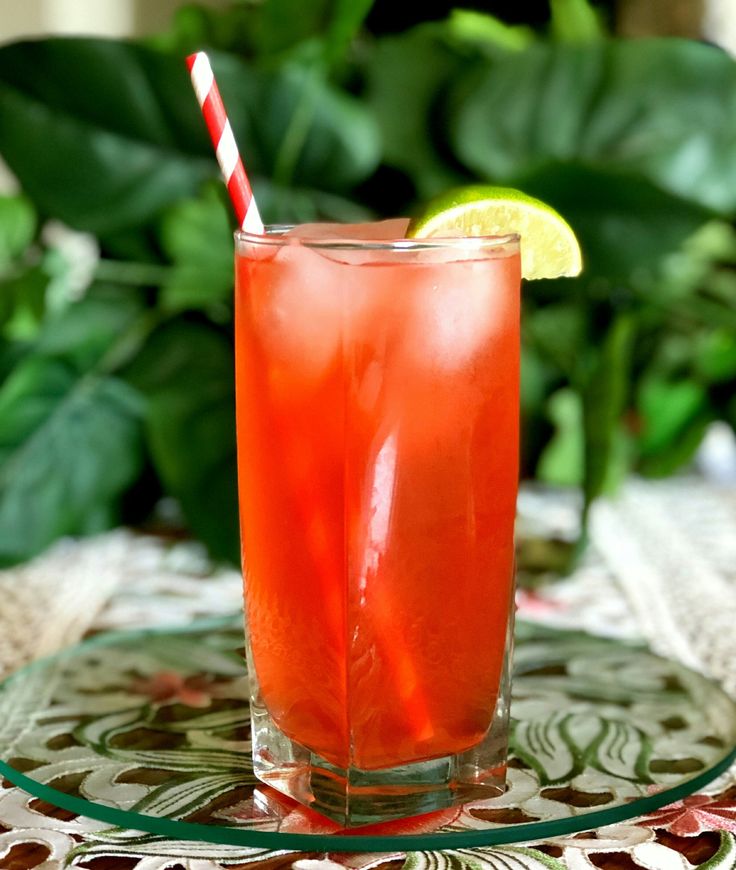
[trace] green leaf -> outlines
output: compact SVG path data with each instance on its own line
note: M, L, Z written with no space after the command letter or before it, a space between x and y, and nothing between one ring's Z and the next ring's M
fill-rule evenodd
M522 321L525 339L542 357L553 365L568 378L574 378L579 362L579 349L585 342L585 324L583 307L570 301L565 301L526 311ZM569 279L564 279L557 285L563 289L560 295L572 297L570 292L573 286Z
M127 372L127 377L147 398L145 426L147 442L156 469L167 491L179 500L192 531L207 545L213 556L238 562L239 546L234 398L233 350L229 340L208 325L177 320L163 327L153 335Z
M186 308L206 308L231 297L233 288L233 236L228 211L218 196L211 193L202 198L183 201L170 208L163 217L160 234L162 247L174 265L169 277L165 280L161 289L161 301L165 309L174 311Z
M243 3L231 4L223 8L210 8L191 2L177 8L174 12L167 30L152 35L144 40L146 45L184 57L205 47L221 51L228 51L245 56L251 56L258 50L256 29L254 23L257 11L249 4Z
M144 224L177 200L197 194L203 180L219 175L213 151L181 57L131 43L75 38L21 43L0 48L0 112L5 120L0 130L0 152L40 210L72 226L101 234L114 234ZM306 76L304 66L294 61L273 71L257 70L232 55L213 53L211 58L236 136L251 177L279 174L298 185L340 192L368 177L380 160L380 144L375 122L360 101L318 77Z
M662 190L641 176L575 164L550 164L542 169L515 181L514 185L550 203L566 217L578 236L583 252L585 281L598 276L609 283L619 281L628 283L632 275L645 268L648 273L653 272L661 258L675 250L712 216L710 212L697 203L689 202Z
M325 55L328 63L334 63L342 58L352 40L358 32L373 4L373 0L333 0L331 7L330 20L326 36L326 50Z
M352 223L367 221L376 218L373 212L353 201L335 194L313 189L282 185L263 179L259 185L258 204L262 215L267 217L269 222L277 224L289 224L313 222L322 220Z
M520 178L549 163L575 162L639 174L667 192L726 214L736 209L736 63L721 50L693 41L661 39L609 40L583 45L534 43L524 52L506 54L467 72L454 94L451 136L455 154L474 174L498 182Z
M36 217L34 209L29 200L22 196L0 196L0 270L4 269L17 257L21 255L32 242L36 231Z
M260 91L257 102L253 107L254 122L267 174L280 183L341 192L365 179L377 167L380 157L380 136L374 119L360 101L328 83L319 70L294 62L283 66L274 74L264 75L259 79Z
M736 378L736 343L733 332L729 329L721 328L706 333L700 336L695 344L695 368L697 373L710 383L722 383Z
M101 505L114 503L139 472L141 464L140 419L141 405L137 394L127 385L112 377L77 374L61 361L33 355L21 362L0 389L0 563L7 564L25 559L39 552L59 536L83 532L90 516L97 514Z
M596 12L587 0L550 0L551 18L551 31L554 38L561 42L576 43L584 43L599 39L604 36L604 32Z
M685 380L671 381L652 375L642 382L639 392L639 409L642 419L643 430L640 442L640 448L643 454L656 453L679 435L686 424L702 412L706 406L706 395L702 387L694 382Z
M548 414L555 427L555 433L540 456L536 471L538 478L554 485L571 486L581 485L584 475L584 442L582 401L580 395L569 388L563 388L552 395L548 402Z
M0 48L0 112L5 120L0 129L0 152L40 210L61 219L70 226L99 233L113 231L145 221L165 205L197 190L202 180L216 173L202 121L181 59L128 43L77 38L46 40L13 44Z
M341 192L365 179L376 167L380 158L380 138L374 119L360 101L329 83L318 68L291 59L274 70L258 70L227 54L211 53L212 63L244 161L258 197L259 176L267 176L282 184Z
M306 4L303 0L266 0L257 11L255 18L255 46L260 56L277 55L300 47L309 40L322 42L322 54L326 62L330 64L340 60L349 44L359 29L372 4L372 0L312 0Z
M665 476L672 473L692 457L704 436L706 428L712 417L705 389L697 382L686 380L671 380L655 374L645 377L640 386L638 396L638 409L641 420L642 432L639 441L639 466L643 473L653 476Z
M532 412L540 406L545 400L550 379L550 371L536 349L527 342L523 342L521 350L521 373L520 404L523 412Z
M605 488L611 477L614 459L621 454L615 451L616 436L628 396L629 370L636 323L630 314L616 314L603 340L585 384L583 392L583 420L585 440L584 461L584 493L586 509Z
M365 73L367 80L367 100L380 126L383 143L383 159L389 165L402 170L411 178L417 189L418 196L425 199L455 184L461 183L464 176L449 165L437 146L446 139L446 126L439 105L439 96L467 60L449 45L441 28L433 24L427 24L400 35L381 38L372 51Z
M535 37L534 31L529 27L518 25L509 25L493 15L472 10L464 9L452 9L447 25L448 33L454 39L497 50L514 51L519 51L525 48L533 42Z
M143 313L144 305L140 295L133 291L108 285L98 284L90 288L86 296L58 312L50 314L43 324L34 346L34 351L43 355L59 357L70 363L79 371L85 371L93 367L123 334L130 330Z
M326 13L329 0L318 0L318 2L303 2L303 0L264 0L255 19L255 29L257 49L260 55L271 55L283 53L305 41L321 34L326 23Z
M27 341L35 338L40 328L46 306L46 294L50 279L42 265L32 265L11 273L9 277L0 281L0 326L5 337L20 341Z

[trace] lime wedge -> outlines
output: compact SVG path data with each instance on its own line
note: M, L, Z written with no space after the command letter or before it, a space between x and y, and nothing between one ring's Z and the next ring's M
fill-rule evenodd
M522 276L527 279L551 278L578 275L582 269L582 258L579 244L571 227L560 214L547 204L512 188L489 186L469 186L451 190L430 201L421 214L410 222L407 232L409 238L448 237L460 235L475 236L496 236L514 233L521 237Z

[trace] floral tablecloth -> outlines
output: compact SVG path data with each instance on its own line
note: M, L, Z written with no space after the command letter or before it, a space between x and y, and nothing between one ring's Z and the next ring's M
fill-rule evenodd
M630 482L616 501L598 504L592 518L591 544L581 565L571 577L518 593L520 615L555 626L582 628L592 633L646 639L655 650L720 679L729 692L736 692L736 490L695 477L658 483ZM308 854L171 841L134 832L113 841L105 837L103 824L52 808L5 781L0 788L0 869L87 867L99 870L213 870L248 866L254 870L293 867L297 870L361 870L383 864L404 870L563 868L652 868L736 868L736 767L702 792L654 813L618 825L561 838L515 846L388 855ZM235 571L213 570L196 544L165 542L120 530L83 542L64 542L33 562L0 574L0 672L73 642L90 631L190 623L194 618L230 614L240 608L240 579ZM522 534L570 541L575 535L576 509L574 497L533 489L522 492L520 507ZM191 687L160 684L157 698L200 707L207 699Z

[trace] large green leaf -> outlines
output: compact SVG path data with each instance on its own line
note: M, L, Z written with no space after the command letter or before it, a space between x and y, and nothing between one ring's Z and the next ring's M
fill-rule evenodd
M519 178L549 163L577 162L638 173L666 191L728 214L736 208L736 64L722 50L692 41L664 39L641 39L633 41L612 40L580 45L536 43L523 52L510 53L468 72L455 95L451 136L455 152L465 165L482 177L497 180Z
M365 179L377 166L380 158L380 141L378 129L370 113L357 99L331 85L325 78L318 67L306 67L297 60L283 65L274 73L261 73L258 78L259 90L256 99L250 107L251 119L266 174L277 182L341 192ZM243 98L237 92L230 102ZM225 95L228 83L224 80L222 87Z
M20 362L0 390L0 563L8 564L35 555L60 535L81 533L99 526L99 517L136 478L141 464L140 416L141 404L134 389L115 378L89 374L81 376L60 360L33 355Z
M702 206L664 191L640 175L575 164L549 164L542 169L514 182L521 188L554 205L571 223L583 249L585 279L602 278L609 284L616 281L628 282L632 274L644 266L650 273L662 257L674 251L710 217L711 212Z
M0 47L0 152L40 210L76 227L105 235L145 223L172 202L196 193L204 179L219 173L182 58L144 45L93 39L51 39ZM379 138L373 119L359 101L331 85L319 75L309 75L296 60L273 71L258 71L232 55L212 54L213 66L250 175L256 177L282 173L282 180L309 187L340 192L365 179L379 160Z
M261 214L268 217L269 221L276 224L308 223L323 220L350 223L357 223L372 220L376 216L372 211L354 201L340 195L311 188L305 188L276 184L264 179L259 185L258 202Z
M642 39L631 41L611 40L582 45L535 44L525 51L510 54L469 73L456 95L452 140L459 159L481 176L496 179L520 177L548 162L579 162L638 173L669 192L722 212L732 212L736 206L736 63L721 50L695 42L666 39Z
M0 48L0 112L4 120L0 128L0 152L39 208L76 227L97 232L110 231L144 221L164 205L196 190L203 178L213 175L217 168L208 156L206 135L180 59L127 43L89 39L51 39L10 45Z
M183 56L202 49L226 51L254 58L263 66L274 66L289 56L308 56L315 60L330 63L342 60L349 44L358 31L372 4L371 0L300 0L266 0L258 4L240 3L221 8L209 8L190 3L176 10L168 31L149 38L147 42Z
M131 343L139 337L135 324L140 321L140 329L143 334L146 328L143 301L136 291L105 284L95 284L88 291L85 297L61 310L47 315L37 337L34 347L35 352L61 358L70 363L79 371L87 371L97 364L123 334L129 333ZM132 354L136 348L126 344L125 351Z
M420 197L427 198L462 180L462 174L448 164L439 147L446 137L446 124L442 114L440 97L464 62L463 56L452 48L439 25L427 24L403 34L382 38L371 53L366 69L368 101L381 127L385 162L404 171L412 180Z
M234 396L234 366L232 345L221 333L204 324L176 320L156 332L128 370L127 377L147 398L145 429L150 452L157 471L167 491L179 500L192 531L205 542L214 556L237 562L239 551Z

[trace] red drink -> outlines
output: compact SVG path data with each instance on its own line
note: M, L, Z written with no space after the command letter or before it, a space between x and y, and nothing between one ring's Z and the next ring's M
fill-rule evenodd
M502 684L512 590L514 521L518 464L519 257L517 240L476 239L377 245L278 239L258 242L240 235L236 263L236 345L240 505L250 654L260 692L254 703L288 739L337 770L378 771L467 753L487 739ZM376 238L397 227L376 225Z

